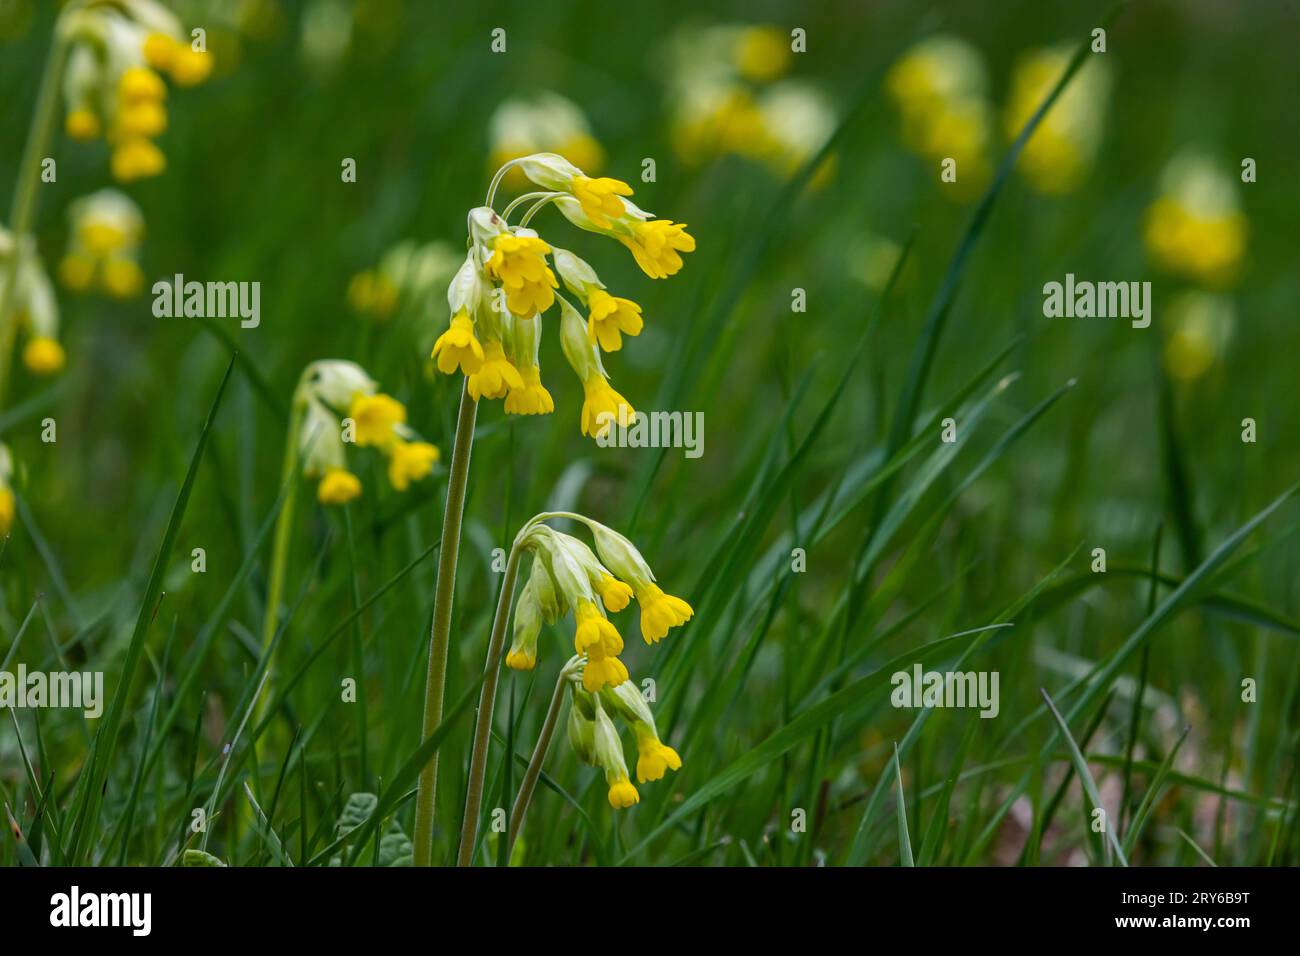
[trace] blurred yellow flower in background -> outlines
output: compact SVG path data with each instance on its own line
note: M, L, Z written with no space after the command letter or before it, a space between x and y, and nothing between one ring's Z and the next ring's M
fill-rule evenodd
M1035 190L1052 196L1070 192L1081 184L1095 161L1104 127L1111 84L1111 71L1104 60L1094 56L1086 62L1042 119L1020 154L1017 168ZM1008 141L1013 141L1067 69L1074 50L1068 45L1029 51L1020 57L1014 70L1008 102L1004 115L1004 132Z
M138 294L143 286L144 276L138 263L139 248L144 232L144 220L138 205L122 193L112 189L104 189L75 200L68 209L71 231L68 248L59 265L58 273L62 284L73 292L83 293L97 289L115 298L126 299Z
M551 91L541 90L525 96L507 99L496 108L489 121L489 166L494 169L510 161L538 152L557 153L574 165L590 172L597 172L604 164L605 154L581 109L569 99ZM505 184L514 187L523 184L526 178L518 167L513 167L506 175Z
M979 52L968 42L952 35L939 34L923 40L904 53L886 74L886 88L900 114L903 140L910 150L936 164L954 159L956 177L943 192L962 202L974 198L988 180L991 170L990 154L994 114L988 98L987 70Z
M1169 272L1204 286L1219 288L1229 285L1237 276L1245 251L1248 228L1246 218L1240 209L1235 184L1232 178L1217 168L1211 159L1197 152L1183 152L1170 161L1160 177L1157 197L1147 210L1144 235L1148 253L1155 264Z
M834 130L836 117L826 96L816 85L801 79L780 79L788 72L793 60L790 37L775 26L723 24L706 27L685 27L671 37L665 52L674 149L684 162L697 166L727 155L739 155L763 164L778 176L788 177L822 148ZM814 185L824 182L833 168L829 161L815 172Z
M65 130L72 139L84 141L104 135L111 149L110 169L114 178L124 183L159 175L166 167L165 157L153 140L167 128L165 72L177 85L190 86L203 82L212 71L212 56L206 49L206 33L193 38L185 33L178 18L164 6L150 0L121 0L66 9L60 17L59 30L71 43L62 83L66 105Z

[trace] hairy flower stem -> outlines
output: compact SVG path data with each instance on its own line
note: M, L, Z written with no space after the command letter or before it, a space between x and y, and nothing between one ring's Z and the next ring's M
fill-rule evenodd
M476 727L472 747L466 797L457 866L469 866L472 861L477 834L493 715L505 636L508 623L521 553L517 540L510 552L494 619L485 662L485 677L481 688Z
M444 513L430 642L421 743L435 732L442 721L447 659L456 570L477 406L464 384L462 390L457 426L449 468L448 489ZM414 863L419 866L432 866L433 832L439 754L435 751L420 774L417 791L414 834Z
M509 860L534 792L554 734L571 671L566 667L561 671L533 753L520 785L519 791L510 816L507 835L506 859Z
M34 222L42 163L47 154L58 111L59 85L67 55L68 47L59 27L60 20L56 24L53 42L41 79L35 108L16 180L14 196L8 227L13 237L14 248L0 271L0 407L4 405L17 329L15 301L18 260ZM80 5L75 2L67 10Z

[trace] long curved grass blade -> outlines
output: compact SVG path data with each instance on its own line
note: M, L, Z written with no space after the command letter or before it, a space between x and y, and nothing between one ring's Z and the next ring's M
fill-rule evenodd
M1089 769L1087 761L1069 731L1068 726L1045 689L1040 688L1040 693L1057 723L1064 738L1077 774L1094 811L1101 809L1103 813L1103 825L1106 837L1121 865L1128 867L1127 858L1116 834L1117 817L1105 812L1095 781Z
M893 769L896 791L896 809L901 865L905 867L914 867L915 863L909 835L903 785L900 768L897 742L894 742Z

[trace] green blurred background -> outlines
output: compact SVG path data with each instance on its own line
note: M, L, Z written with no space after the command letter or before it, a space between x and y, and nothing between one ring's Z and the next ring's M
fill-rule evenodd
M571 505L632 535L671 591L692 599L806 376L777 456L795 448L830 395L879 296L868 270L872 241L914 239L911 261L845 394L762 537L778 558L792 518L883 442L929 304L975 206L946 196L933 164L908 151L882 77L912 43L938 31L962 37L985 57L997 122L991 157L1006 151L1001 119L1016 57L1027 49L1086 39L1106 3L517 3L297 3L265 1L238 25L179 4L187 24L207 22L218 69L205 85L170 92L166 174L125 188L145 212L144 276L261 282L261 327L219 321L280 406L237 369L180 536L152 652L175 624L174 661L215 606L276 497L287 401L302 367L320 357L355 359L410 409L410 422L448 455L460 382L429 371L426 346L447 319L441 291L384 323L348 308L348 283L400 240L463 242L465 214L487 188L490 115L505 98L551 89L578 104L607 155L602 173L633 182L640 206L689 225L699 247L676 278L652 283L621 249L543 212L541 234L589 259L612 289L643 304L647 330L606 361L615 385L637 406L705 412L705 456L597 448L577 430L582 390L561 360L553 317L547 321L541 364L557 407L552 418L511 419L487 402L474 451L449 693L454 701L479 669L496 579L489 557L532 512ZM929 413L1020 335L998 374L1021 373L930 496L941 498L1019 416L1070 378L1078 385L963 495L890 607L874 609L843 637L848 647L952 585L872 661L950 632L983 625L1082 545L1070 570L1085 572L1094 546L1116 563L1144 567L1163 519L1163 570L1176 577L1295 480L1300 419L1288 366L1299 345L1296 256L1296 10L1284 3L1130 3L1107 34L1112 83L1096 160L1081 186L1064 196L1042 197L1013 174L966 269L921 407ZM72 660L100 667L121 653L171 503L230 351L195 319L155 319L147 293L127 302L60 293L68 368L54 385L18 371L3 434L22 470L17 486L27 511L3 558L3 633L14 635L37 594L45 595L23 655L37 661L59 640ZM825 650L820 637L871 515L863 505L808 552L808 572L784 590L743 681L711 727L688 728L764 617L746 589L699 638L709 644L660 694L677 697L667 739L691 738L683 771L616 824L591 773L559 746L547 770L631 847L655 817L785 723L800 700L784 674ZM773 221L784 182L743 155L688 165L674 153L667 41L675 30L717 22L803 27L809 40L789 72L818 86L846 125L829 175ZM1142 742L1158 761L1184 723L1194 727L1178 764L1187 774L1263 797L1283 797L1293 768L1297 681L1294 634L1194 612L1178 619L1153 642L1151 681L1171 719ZM913 718L882 699L763 769L756 779L653 841L638 862L670 862L723 833L737 840L702 862L839 860L859 821L857 808ZM335 700L353 649L338 641L294 694L322 820L353 790L372 789L415 746L435 565L427 559L364 618L368 753L362 766L354 716ZM1258 161L1258 182L1237 187L1250 235L1239 277L1227 291L1238 316L1230 339L1203 376L1168 380L1162 307L1187 285L1154 268L1143 249L1143 217L1165 163L1187 145L1202 148L1234 179L1244 156ZM1025 749L1007 737L1067 675L1056 652L1089 663L1117 646L1143 617L1145 584L1119 577L1022 628L989 659L1002 673L1002 718L978 725L973 750L988 760ZM386 487L379 459L358 457L365 495L351 506L359 592L367 596L438 539L445 471L400 495ZM352 606L344 521L303 496L289 579L294 596L320 550L328 549L282 649L281 667L292 669ZM12 184L56 7L2 1L0 195ZM251 665L264 585L260 564L239 597L182 713L205 715L201 759L215 753ZM1155 321L1143 331L1121 321L1043 318L1041 285L1070 273L1096 280L1152 280ZM57 139L58 182L41 188L37 240L52 269L68 241L67 204L109 182L104 146ZM1163 811L1228 862L1260 862L1274 833L1238 801L1225 825L1203 789L1184 787ZM1285 622L1299 616L1293 507L1271 522L1267 549L1226 585ZM544 635L537 675L504 679L498 721L522 713L520 737L529 742L569 640L562 627ZM539 794L529 862L587 861L574 811L553 792ZM965 714L932 720L904 778L938 781L968 722ZM1017 770L983 777L953 798L981 823L991 819ZM1012 811L990 843L944 862L1014 862L1023 836ZM446 750L440 819L457 820L464 742ZM179 812L187 746L181 732L164 765L165 813ZM332 14L348 36L327 54L305 52L304 30ZM52 720L47 743L74 770L82 747L76 722ZM816 807L813 840L781 839L792 807ZM1187 845L1155 836L1142 862L1190 862ZM1128 704L1118 699L1098 741L1121 752ZM650 673L655 653L638 642L627 651L632 673ZM1263 687L1256 711L1239 702L1243 676ZM58 444L41 444L38 420L56 417ZM190 548L207 549L207 575L189 573ZM151 836L139 836L140 863L162 853ZM1242 418L1258 421L1258 443L1240 442ZM357 183L339 181L344 157L357 160ZM643 158L656 159L657 182L638 181ZM807 290L807 313L790 312L793 288ZM507 52L490 51L494 27L507 30ZM1081 835L1043 858L1065 863ZM911 540L905 528L876 578ZM18 787L10 744L1 774ZM896 859L890 837L871 859ZM699 619L669 642L703 632ZM221 852L251 863L255 850Z

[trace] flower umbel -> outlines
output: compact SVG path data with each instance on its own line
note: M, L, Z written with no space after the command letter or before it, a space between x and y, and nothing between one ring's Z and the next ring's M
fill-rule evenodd
M545 206L554 204L567 220L586 231L615 239L629 248L644 272L654 278L670 277L683 267L682 254L695 250L695 241L681 224L654 218L631 202L632 187L620 179L591 176L568 158L555 152L536 152L509 158L493 178L486 204L468 212L469 250L448 288L449 324L433 345L432 355L440 372L465 374L467 391L473 400L504 399L507 414L542 415L554 411L555 400L544 384L538 357L542 323L558 299L561 307L561 338L564 354L585 389L580 425L583 434L600 438L614 421L625 427L632 419L632 405L611 386L599 353L620 351L625 336L638 336L644 325L639 304L610 294L589 264L570 252L556 247L528 225ZM519 172L543 190L520 195L500 212L492 205L498 188L510 172ZM582 317L560 290L560 281L588 310ZM374 292L372 276L354 287L361 299ZM516 223L510 217L530 203Z

